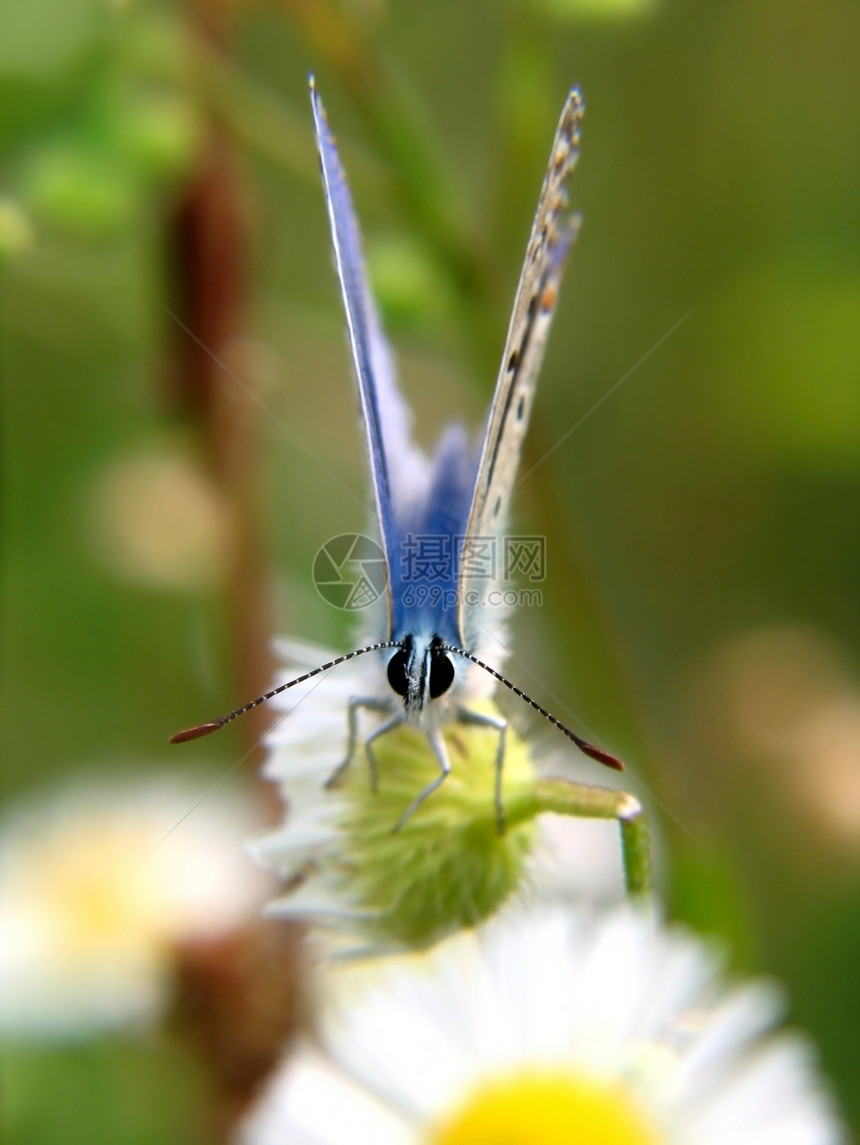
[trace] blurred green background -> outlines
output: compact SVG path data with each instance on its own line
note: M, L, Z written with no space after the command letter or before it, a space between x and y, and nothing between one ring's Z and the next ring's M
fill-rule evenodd
M305 76L314 70L350 175L376 288L424 444L454 415L478 427L491 393L525 241L558 113L569 85L579 83L588 105L571 203L584 214L544 367L522 472L577 427L517 490L514 525L548 537L544 606L516 616L514 678L562 717L571 712L630 764L632 789L649 802L661 848L660 880L670 915L723 938L737 969L776 976L788 987L791 1021L812 1033L847 1116L860 1126L860 529L860 129L860 9L849 0L750 0L700 4L643 0L521 0L422 4L368 0L174 6L124 0L6 0L0 44L0 304L3 399L3 779L6 798L38 797L82 768L103 777L172 764L199 776L202 794L255 740L240 728L177 759L164 746L169 732L244 701L270 679L264 639L272 630L346 649L353 629L313 591L310 563L328 537L364 528L365 467L313 143ZM206 1140L206 1088L192 1052L171 1040L117 1037L51 1046L19 1039L4 1048L9 1141L133 1142Z

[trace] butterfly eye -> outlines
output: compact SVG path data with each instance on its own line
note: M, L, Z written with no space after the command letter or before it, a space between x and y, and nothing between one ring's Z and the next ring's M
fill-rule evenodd
M455 673L454 666L448 655L440 654L432 657L430 669L430 685L429 689L431 699L437 698L446 692L450 687L454 679Z
M395 693L401 696L406 696L408 689L407 664L407 652L401 648L391 659L388 664L387 671L388 680ZM431 685L432 683L432 672L431 674Z

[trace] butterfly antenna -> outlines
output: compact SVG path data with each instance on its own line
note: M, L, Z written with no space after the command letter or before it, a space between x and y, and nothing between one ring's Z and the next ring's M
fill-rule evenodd
M386 641L373 644L353 650L313 669L265 693L252 701L217 719L179 731L171 736L169 742L174 744L189 741L213 733L240 716L287 690L356 657L372 652L401 646L399 642Z
M570 739L585 754L608 767L618 770L624 770L624 764L613 754L584 740L499 672L472 654L456 646L444 645L443 651L461 656L487 672L540 714Z

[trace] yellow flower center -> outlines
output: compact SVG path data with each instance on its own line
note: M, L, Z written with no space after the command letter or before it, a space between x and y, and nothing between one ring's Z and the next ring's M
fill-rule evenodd
M427 1140L427 1145L660 1145L662 1138L648 1113L631 1093L621 1085L559 1073L522 1074L494 1080L477 1091L449 1118L436 1126Z

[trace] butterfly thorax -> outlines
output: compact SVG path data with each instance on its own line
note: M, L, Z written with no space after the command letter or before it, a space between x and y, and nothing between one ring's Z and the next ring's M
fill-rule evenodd
M416 489L405 475L391 486L392 508L390 518L382 517L382 531L388 565L392 638L399 641L410 635L428 648L434 636L449 644L463 644L458 622L463 548L476 478L477 452L464 427L455 423L447 427L436 446L428 466L425 485Z

